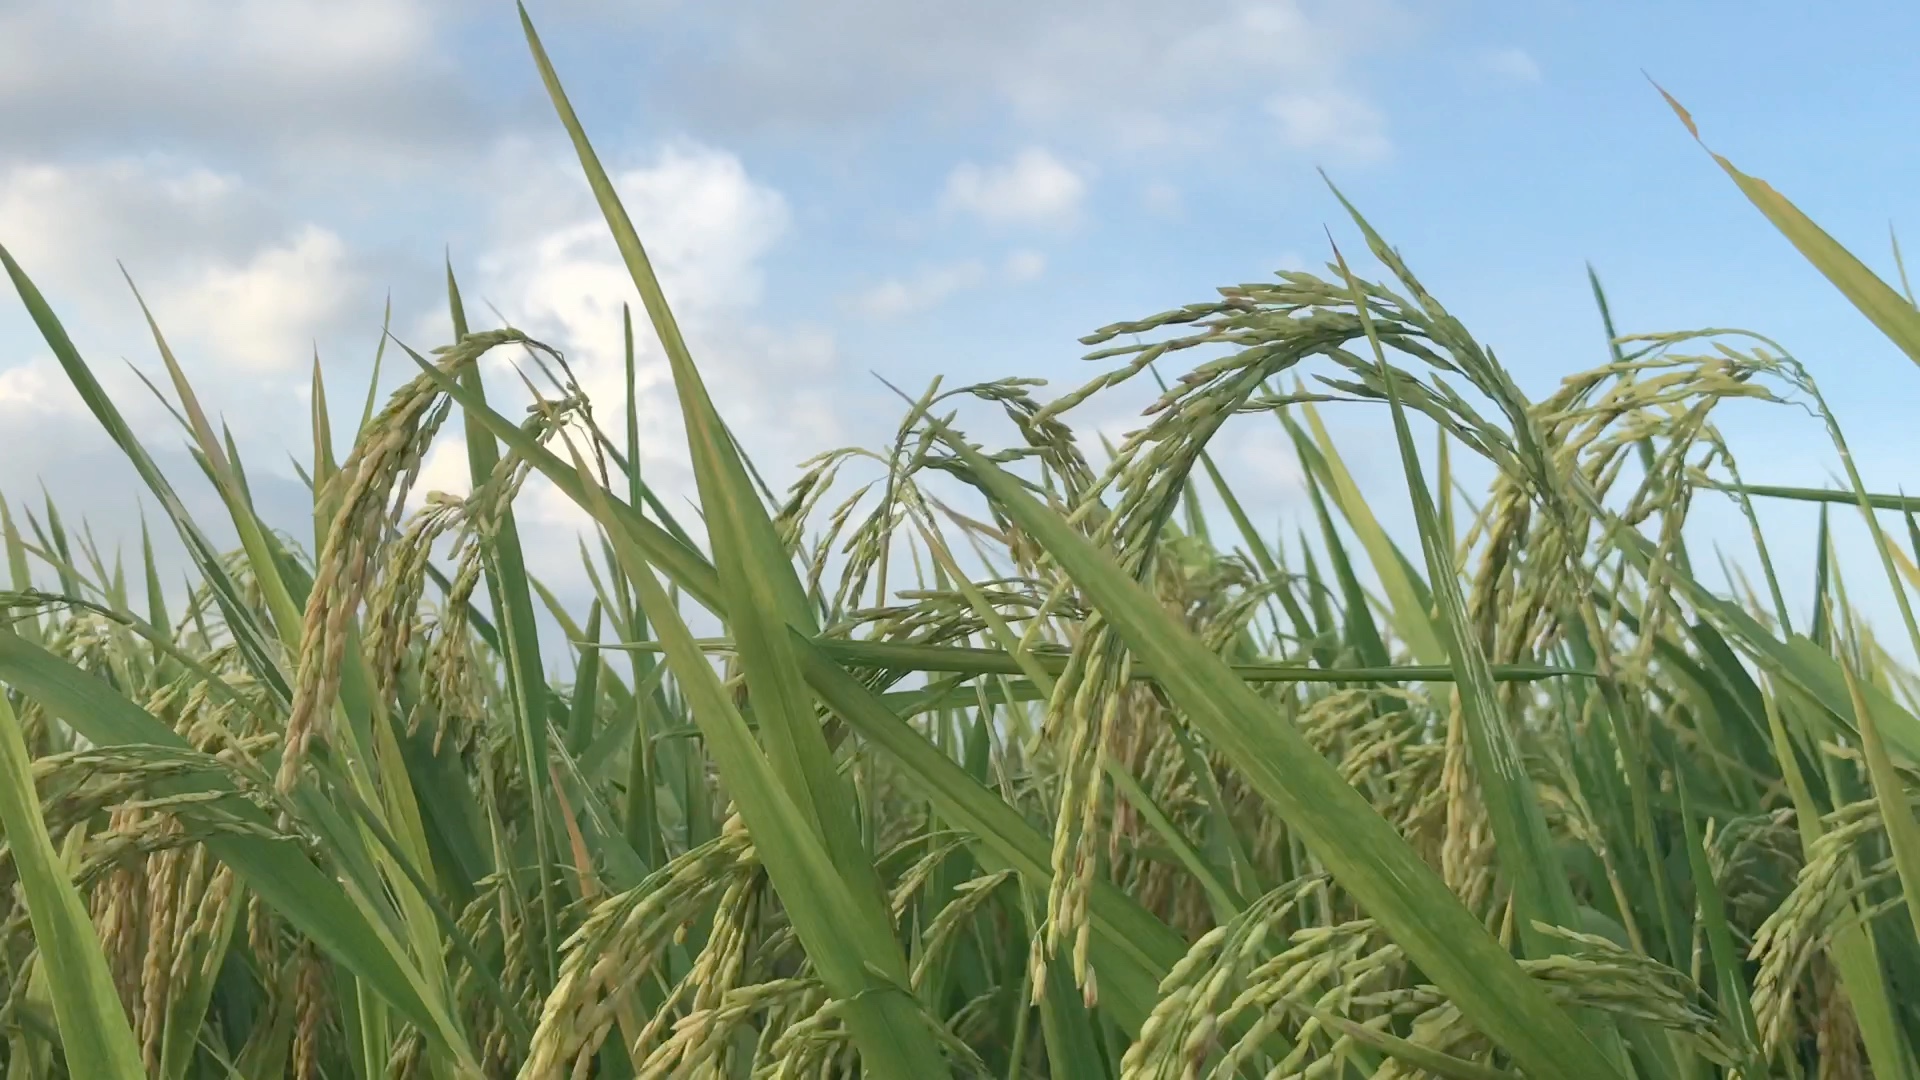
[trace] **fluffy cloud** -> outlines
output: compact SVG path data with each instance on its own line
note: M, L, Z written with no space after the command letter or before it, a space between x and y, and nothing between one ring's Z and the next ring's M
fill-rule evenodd
M983 259L968 259L950 263L927 266L908 276L887 279L859 293L851 299L851 309L872 318L892 318L927 310L937 306L955 294L988 284L996 278ZM1007 254L998 268L998 280L1015 285L1032 281L1045 274L1047 263L1044 253L1029 249L1018 249Z
M0 172L0 238L36 278L74 287L105 272L112 274L115 257L127 262L136 276L159 259L176 257L189 241L206 250L233 250L262 228L264 215L236 178L174 157L114 157L80 164L42 162L17 165Z
M751 178L739 157L693 142L677 142L658 149L647 164L616 173L613 179L675 310L683 319L708 317L718 310L757 303L765 282L760 262L789 229L791 214L783 195ZM529 311L551 316L578 333L597 326L601 345L619 342L619 303L632 294L632 283L575 162L565 159L529 167L523 158L528 148L516 145L502 152L502 180L514 186L496 205L493 217L497 246L480 260L489 281L507 288ZM611 302L611 308L583 307Z
M860 293L853 301L854 310L871 317L886 318L917 312L936 306L956 292L978 286L988 278L988 272L984 261L973 259L950 264L929 267L910 277L888 279Z
M614 174L613 181L640 234L699 368L725 420L757 463L785 466L835 444L841 421L833 378L837 365L833 338L818 327L772 325L756 311L765 281L761 263L789 228L790 212L782 194L751 177L739 157L704 145L683 142L660 148L647 162ZM693 490L683 427L669 370L609 232L571 161L530 169L516 151L512 171L521 181L499 206L496 243L479 259L479 288L514 325L559 348L596 407L596 419L618 439L624 432L625 373L621 305L632 303L636 322L636 390L640 446L649 481L681 506ZM535 485L526 512L548 530L570 531L584 523L583 514L555 492ZM427 463L426 476L463 487L462 455L451 443ZM510 401L525 398L517 378L501 367L517 358L501 355L488 375ZM556 559L544 569L559 576L574 573L571 541L543 545ZM769 483L782 484L784 471L768 468ZM538 210L537 222L519 211Z
M1028 148L1003 164L985 166L967 162L955 168L948 178L941 202L946 209L969 213L991 223L1058 226L1070 224L1077 218L1088 184L1082 174L1043 148Z
M1352 58L1393 42L1406 22L1395 0L1233 0L1201 6L1169 0L1070 0L1053 4L990 0L959 6L923 2L875 4L867 0L816 0L756 5L750 16L732 11L694 20L684 5L652 23L664 60L657 77L703 125L806 128L836 127L931 105L946 115L1010 111L1017 122L1040 129L1072 131L1111 145L1145 148L1202 137L1239 106L1256 115L1264 91L1323 89L1348 84Z
M1489 51L1483 57L1483 64L1488 71L1496 75L1519 82L1531 83L1541 81L1542 71L1536 60L1525 50L1518 48L1504 48Z
M300 151L304 168L324 168L344 143L397 158L410 158L465 134L474 110L460 71L440 51L445 19L440 0L103 0L78 5L57 0L17 0L0 7L0 141L16 152L53 151L110 140L114 146L189 139L202 148ZM362 153L355 164L363 165L377 155Z
M280 214L241 179L175 158L116 158L81 165L31 164L0 172L0 236L67 321L84 353L107 350L148 357L152 346L116 259L141 290L170 341L186 360L215 366L215 373L292 374L310 362L317 342L342 332L351 318L377 312L377 297L340 237L327 227Z
M304 366L317 339L334 383L351 388L365 371L387 284L421 289L398 297L398 327L421 327L418 348L444 342L445 318L430 260L450 234L475 323L492 323L487 304L565 351L610 429L623 427L620 310L634 289L573 163L548 146L501 139L524 119L551 130L508 10L478 9L449 0L15 0L0 11L0 238L28 267L156 454L177 457L178 435L118 358L153 367L153 350L114 259L123 259L212 411L228 414L268 496L281 447L305 458ZM645 91L650 122L724 139L747 127L847 131L856 143L899 115L1015 128L1027 151L954 169L939 196L948 213L1012 228L1071 223L1084 213L1091 170L1078 163L1139 151L1205 143L1238 125L1278 123L1288 142L1316 152L1384 153L1385 130L1353 79L1353 60L1391 36L1390 0L1229 0L1201 9L1167 0L1072 0L1055 6L988 0L963 10L937 4L770 0L747 17L669 0L545 0L534 9L555 45L580 41L585 56L560 59L580 86L607 85L606 57L661 83ZM767 261L795 217L786 200L733 156L697 143L669 145L616 177L723 414L762 464L783 466L842 439L853 408L829 332L776 319L762 306ZM97 437L18 307L0 304L0 491L80 487L127 531L135 488L118 454ZM1022 250L927 267L878 284L852 306L871 315L921 310L967 289L1030 282L1047 271L1039 251ZM690 491L673 387L638 310L640 435L651 476L672 492ZM465 464L452 432L426 467L430 482L459 487ZM565 528L569 513L534 491L526 515ZM490 372L507 401L523 394L502 356ZM174 477L192 487L196 470L182 457ZM615 31L645 43L644 65ZM1177 209L1171 186L1148 201ZM622 158L616 127L601 148Z
M1008 280L1016 283L1036 280L1046 272L1047 260L1043 253L1029 249L1022 249L1010 252L1003 263L1003 273Z
M0 233L51 295L118 403L143 418L143 436L158 453L179 445L163 411L111 355L131 355L150 368L152 351L110 253L130 252L143 291L211 410L230 412L251 460L271 473L276 440L305 459L304 368L315 339L364 330L370 346L381 308L371 268L351 255L340 235L317 223L290 221L260 203L251 187L237 178L162 159L68 167L34 166L0 174ZM837 365L833 337L818 327L777 325L758 315L766 258L790 228L791 212L782 194L751 176L738 157L698 144L677 142L614 176L722 414L776 486L794 461L837 443L843 394L832 382ZM632 303L636 322L640 441L649 479L696 531L699 518L685 509L693 488L674 387L620 255L573 162L515 143L502 147L486 244L463 278L474 323L493 324L489 307L561 351L616 439L625 434L622 304ZM38 479L70 490L95 477L78 510L99 519L104 537L130 536L138 484L76 401L60 368L44 357L0 367L1 491L30 492ZM536 567L559 587L575 583L572 534L585 516L549 487L534 482L521 506ZM459 491L466 486L465 454L453 424L423 467L422 487ZM501 352L486 371L502 407L515 412L526 396L512 367L523 358ZM0 340L31 342L32 332L11 312L0 316ZM444 314L409 321L429 335L416 348L444 340ZM299 531L298 491L290 491L288 525ZM194 487L191 462L180 462L174 478Z
M1157 215L1166 216L1178 216L1183 210L1183 200L1179 188L1171 183L1163 180L1148 182L1141 190L1140 199L1144 208Z
M1268 101L1268 111L1278 124L1282 140L1288 145L1304 152L1330 155L1336 162L1366 163L1383 159L1391 153L1391 143L1386 134L1384 117L1367 102L1344 92L1328 90L1278 95Z
M316 225L305 225L284 243L261 249L239 265L212 265L168 289L170 316L201 334L230 367L252 372L287 372L302 369L315 353L315 331L343 317L364 294L350 266L346 246L338 235Z
M359 332L371 346L381 310L367 267L350 255L340 235L319 224L286 215L239 177L175 158L139 156L76 164L37 163L0 170L0 237L46 296L96 377L203 521L213 528L225 516L182 448L183 434L122 357L151 373L160 367L149 332L115 258L124 261L208 410L230 424L246 453L255 499L271 522L301 532L308 522L300 484L277 467L285 450L308 457L307 366L315 350ZM8 288L0 296L0 492L17 499L44 483L70 519L88 518L108 549L133 544L144 486L89 413ZM177 566L180 553L162 527L162 553ZM348 365L336 365L349 384L363 378Z
M81 403L64 374L51 357L40 356L21 364L0 370L0 415L15 420L24 420L36 414L57 413L71 416L79 411Z

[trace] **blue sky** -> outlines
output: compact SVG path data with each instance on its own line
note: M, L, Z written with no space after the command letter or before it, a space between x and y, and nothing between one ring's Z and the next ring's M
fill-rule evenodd
M1888 224L1920 229L1920 152L1906 136L1919 79L1920 8L1894 4L1645 3L1251 0L1211 4L982 2L533 0L528 5L603 156L618 175L728 413L770 473L827 446L885 438L899 409L871 372L903 385L1039 374L1064 389L1093 374L1074 339L1102 324L1209 297L1213 287L1323 263L1327 228L1351 255L1361 244L1314 170L1322 166L1531 394L1605 358L1584 264L1600 271L1623 331L1748 326L1793 348L1821 381L1875 487L1903 485L1920 374L1793 253L1689 138L1646 80L1651 74L1691 108L1711 146L1774 185L1888 275ZM156 364L113 260L124 258L207 398L251 451L263 502L298 506L286 452L305 458L305 367L317 342L338 401L359 394L389 293L397 332L416 347L442 343L440 257L447 246L470 294L580 359L590 387L616 388L617 306L630 291L544 101L510 4L436 0L165 0L87 5L18 0L0 10L0 240L28 267L158 448L179 442L118 363ZM17 503L44 481L111 542L134 528L137 484L83 416L16 306L0 304L0 492ZM1822 484L1837 465L1820 429L1799 412L1743 407L1723 421L1751 480ZM1268 421L1230 428L1222 454L1276 518L1303 508ZM1386 519L1404 524L1404 494L1375 411L1346 411L1333 424ZM644 440L671 483L680 453L659 365L651 365ZM1814 519L1801 508L1773 508L1783 556L1806 563ZM535 504L526 513L553 533L554 573L570 558L568 512ZM427 480L457 487L459 448L449 445ZM1117 405L1085 419L1119 432L1128 410Z

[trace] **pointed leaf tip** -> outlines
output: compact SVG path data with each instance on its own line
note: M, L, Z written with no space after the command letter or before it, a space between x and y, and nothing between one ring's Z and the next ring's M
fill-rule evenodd
M1683 123L1696 141L1700 141L1700 134L1697 126L1690 113L1676 98L1648 75L1648 80L1661 95Z

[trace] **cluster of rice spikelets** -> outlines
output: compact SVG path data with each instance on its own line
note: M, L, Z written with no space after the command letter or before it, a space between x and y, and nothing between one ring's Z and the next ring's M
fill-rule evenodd
M1920 1031L1914 772L1918 680L1858 623L1822 517L1814 618L1797 625L1715 409L1730 401L1797 402L1845 446L1808 370L1771 342L1724 333L1612 337L1610 359L1535 401L1356 214L1385 282L1291 271L1087 337L1098 374L1050 400L1026 377L931 389L910 402L889 446L821 454L778 498L740 457L688 362L675 367L706 510L689 530L643 474L638 431L606 431L561 355L514 329L472 332L450 278L454 338L365 418L339 463L316 376L313 535L275 533L254 513L237 450L216 438L181 375L178 410L242 546L216 554L103 395L88 400L153 486L190 552L188 590L171 590L146 543L141 587L47 506L0 515L10 588L0 594L0 725L27 750L37 823L65 876L43 874L28 813L0 855L0 1057L10 1078L77 1076L83 1015L151 1077L838 1077L890 1060L939 1060L956 1075L1178 1078L1543 1075L1516 1016L1592 1042L1568 1076L1899 1076ZM1304 488L1278 533L1262 528L1209 448L1227 424L1278 424ZM533 484L553 487L589 513L577 596L530 573L514 513ZM1704 583L1688 538L1702 495L1731 498L1750 524L1764 588ZM1321 415L1331 405L1393 420L1409 489L1361 492ZM1069 418L1179 364L1132 432L1095 452ZM478 364L497 351L545 374L522 421L495 412ZM456 418L468 439L469 493L416 491L427 453ZM683 350L640 248L608 213L668 354ZM818 774L773 759L795 721L827 747ZM1385 530L1372 507L1413 493L1418 549ZM1457 491L1456 453L1479 458L1493 477L1472 499ZM1913 557L1888 544L1888 575L1920 583ZM1335 809L1287 800L1328 776ZM50 335L77 382L91 378L63 334ZM742 611L740 596L793 599L784 610ZM1495 971L1449 967L1472 944ZM864 949L862 968L820 942ZM1422 458L1408 416L1439 452Z

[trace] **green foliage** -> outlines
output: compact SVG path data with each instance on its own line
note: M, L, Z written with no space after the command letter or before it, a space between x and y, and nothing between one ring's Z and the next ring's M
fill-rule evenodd
M192 562L188 593L169 595L143 529L137 612L122 573L46 506L0 503L7 589L0 593L0 882L0 1056L9 1077L336 1078L635 1076L1356 1077L1913 1077L1920 1022L1920 822L1913 811L1920 685L1855 618L1822 529L1813 620L1796 632L1756 526L1765 602L1698 578L1685 546L1695 496L1850 505L1865 516L1916 651L1920 635L1906 599L1920 571L1878 519L1915 503L1866 490L1808 370L1768 340L1725 332L1612 337L1612 360L1533 402L1356 212L1352 222L1385 276L1364 281L1337 252L1325 276L1293 272L1087 337L1103 374L1048 402L1018 377L910 397L891 445L823 454L776 500L736 445L625 212L529 23L531 53L672 369L700 497L697 538L642 478L631 317L623 438L603 431L555 354L514 328L472 331L450 268L452 343L426 356L382 408L370 389L350 451L335 457L323 372L313 377L312 536L278 534L256 515L234 442L216 429L149 314L176 415L228 521L195 522L22 267L0 250L14 287L82 398L153 494ZM1821 418L1846 466L1848 491L1747 484L1711 420L1732 398L1799 402ZM1296 451L1311 517L1266 535L1207 446L1226 423L1277 423ZM1902 349L1914 353L1914 307L1766 185L1719 160L1741 191ZM576 609L528 570L513 509L526 484L551 485L591 518L580 559L592 595ZM1397 447L1416 528L1405 549L1380 523L1401 489L1362 491L1319 415L1323 406L1369 410ZM1066 421L1086 400L1192 355L1136 432L1093 459ZM487 400L478 362L515 348L562 386L514 423ZM466 497L411 490L422 459L457 410L473 482ZM1454 488L1457 454L1489 461L1496 479L1473 501ZM998 417L1003 442L963 431Z

